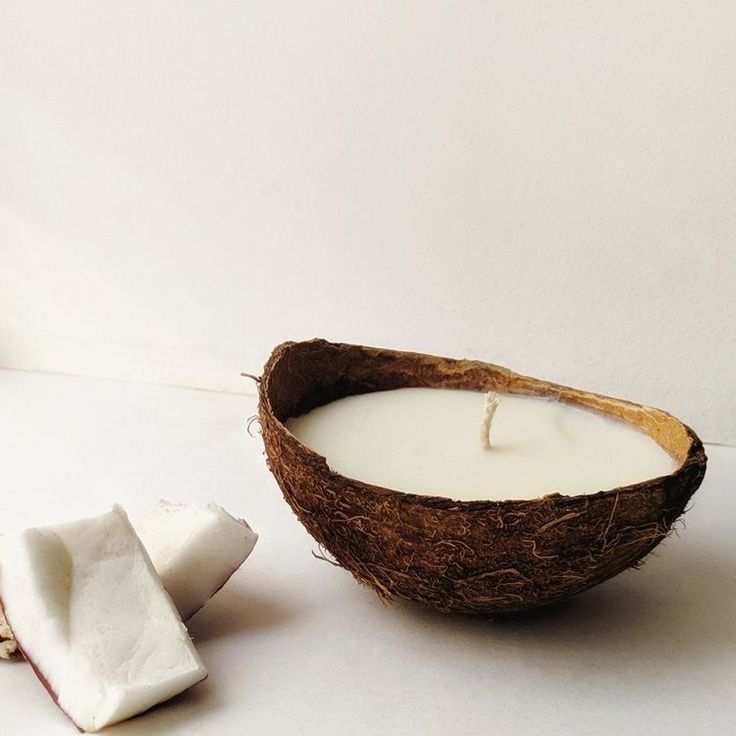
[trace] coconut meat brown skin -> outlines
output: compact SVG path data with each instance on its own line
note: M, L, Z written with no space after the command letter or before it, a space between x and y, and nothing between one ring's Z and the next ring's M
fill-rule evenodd
M23 654L60 708L83 731L94 731L138 714L203 680L208 675L170 598L165 591L145 551L123 511L118 507L101 516L51 527L31 529L2 539L0 592L6 616Z
M176 504L162 501L143 523L137 526L138 533L166 590L171 596L183 620L189 619L222 587L250 554L259 537L244 520L233 517L217 504Z
M314 538L360 581L386 598L395 595L424 603L436 609L487 615L515 612L558 601L578 593L634 565L665 537L704 477L707 459L696 433L664 411L516 374L499 365L314 340L277 346L266 365L259 386L259 412L268 463L288 503ZM332 472L325 459L297 440L283 422L343 396L404 387L453 388L544 396L598 411L631 423L649 435L677 460L680 466L669 475L591 495L569 496L558 494L522 501L455 501L450 488L446 496L413 495L372 485Z

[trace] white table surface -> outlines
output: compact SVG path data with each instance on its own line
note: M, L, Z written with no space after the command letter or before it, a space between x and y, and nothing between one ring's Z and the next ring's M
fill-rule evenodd
M659 546L640 571L628 571L572 601L505 623L441 615L406 602L384 605L345 572L312 557L316 545L296 520L264 464L261 439L246 435L246 418L255 412L255 397L4 370L0 372L0 528L7 530L97 514L120 501L135 518L161 498L214 500L247 519L261 536L253 554L224 590L190 621L190 631L211 673L208 680L163 707L105 732L113 735L228 734L585 734L734 734L736 717L736 448L709 446L710 469L678 534ZM24 663L0 663L0 735L5 736L51 736L75 732Z

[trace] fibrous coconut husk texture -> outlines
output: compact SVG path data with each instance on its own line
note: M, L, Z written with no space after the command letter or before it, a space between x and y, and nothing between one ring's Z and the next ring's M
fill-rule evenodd
M701 442L692 430L664 411L527 377L488 363L314 340L278 345L267 362L259 386L259 412L268 463L288 502L309 533L361 582L385 598L396 596L418 601L436 609L486 615L515 612L559 601L600 583L628 567L634 566L666 536L704 477L707 460ZM374 486L333 472L325 460L290 433L283 422L344 396L405 387L463 389L555 397L565 403L600 411L641 428L681 464L671 475L590 495L554 494L531 500L456 501L451 498L456 489L447 488L447 497L416 495Z
M5 618L3 609L0 603L0 659L10 659L20 655L17 643L14 638L11 630Z

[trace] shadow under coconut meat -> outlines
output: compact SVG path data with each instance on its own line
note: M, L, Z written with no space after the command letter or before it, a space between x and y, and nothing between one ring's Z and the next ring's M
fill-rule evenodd
M355 577L383 597L398 596L426 604L434 609L486 615L526 610L568 598L637 563L664 538L702 480L707 462L701 442L691 430L666 412L526 377L491 364L314 340L277 346L267 363L259 387L259 411L268 463L290 505L307 530ZM457 501L441 496L423 496L391 490L334 473L323 458L297 439L284 425L287 420L345 396L407 387L449 388L550 397L625 421L644 431L681 464L671 474L591 495L563 496L556 493L530 501Z

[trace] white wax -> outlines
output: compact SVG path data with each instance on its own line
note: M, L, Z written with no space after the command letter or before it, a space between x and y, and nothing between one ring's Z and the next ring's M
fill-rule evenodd
M547 399L504 394L492 420L489 450L482 447L480 439L484 394L472 391L409 388L345 397L286 422L290 431L308 446L326 458L330 467L339 474L373 484L407 492L445 496L460 500L533 498L555 492L566 494L592 493L672 473L679 464L648 436L629 424L600 414Z

